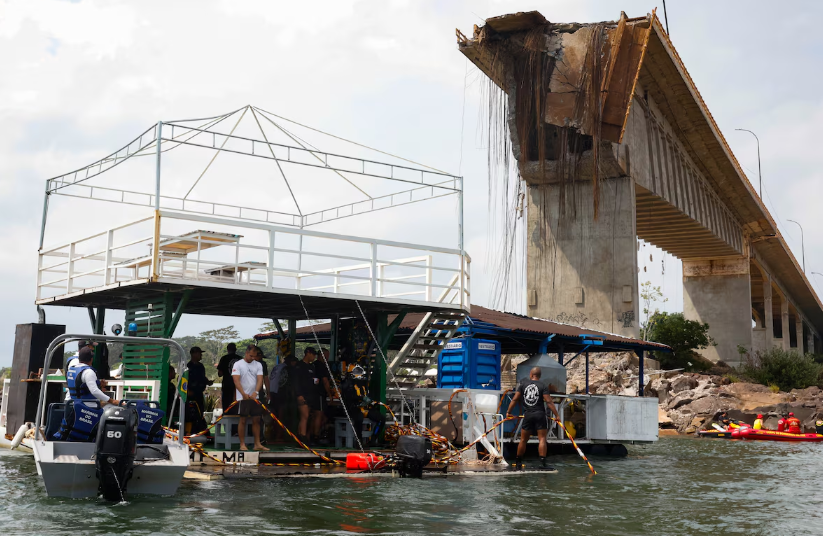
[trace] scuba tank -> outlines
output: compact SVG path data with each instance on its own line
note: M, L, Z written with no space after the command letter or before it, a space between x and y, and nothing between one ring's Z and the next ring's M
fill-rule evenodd
M99 422L96 440L95 457L95 462L100 491L106 500L119 502L125 500L127 484L132 475L137 439L138 417L137 411L133 407L109 406L104 410Z

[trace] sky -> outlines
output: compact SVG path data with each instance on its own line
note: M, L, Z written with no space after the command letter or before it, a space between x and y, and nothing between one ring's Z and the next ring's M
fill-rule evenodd
M465 248L472 257L473 303L489 305L492 276L487 254L494 246L487 197L486 147L483 132L483 75L456 50L455 27L467 35L487 17L537 8L552 22L615 20L623 9L630 17L646 15L662 1L466 1L386 0L294 2L246 1L0 1L0 122L0 225L3 241L0 266L4 305L0 311L0 366L11 364L15 324L37 321L34 297L44 180L97 160L122 146L159 120L213 116L252 104L309 125L465 177ZM798 260L801 256L801 232L788 218L800 222L805 230L806 267L814 286L823 291L823 278L810 273L823 270L819 174L816 135L823 116L819 63L823 36L817 29L823 5L812 1L794 3L792 9L778 10L771 1L667 1L668 23L672 40L726 138L753 183L757 183L757 148L753 136L733 129L748 128L760 137L764 198ZM452 199L434 202L431 209L409 208L345 220L352 234L376 232L420 242L439 241L456 248L456 205ZM77 205L60 198L50 217L46 245L66 242L87 229L102 230L137 212ZM678 260L648 246L640 252L641 279L663 287L669 311L682 310L682 270ZM266 319L184 316L175 334L188 335L233 324L245 338L254 334ZM70 331L88 331L88 312L78 308L47 307L48 322L66 324ZM213 192L246 199L263 195L243 193L235 180L210 184ZM189 184L203 166L198 162L196 170L176 168L169 181ZM273 203L283 203L282 186L270 185L269 189ZM122 320L122 313L109 312L106 325ZM319 200L336 195L327 191L316 195Z

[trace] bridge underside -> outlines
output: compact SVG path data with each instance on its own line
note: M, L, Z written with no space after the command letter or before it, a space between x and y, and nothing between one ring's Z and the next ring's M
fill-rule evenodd
M637 237L667 252L680 259L733 256L740 254L724 240L718 237L701 223L660 197L639 185L635 185Z

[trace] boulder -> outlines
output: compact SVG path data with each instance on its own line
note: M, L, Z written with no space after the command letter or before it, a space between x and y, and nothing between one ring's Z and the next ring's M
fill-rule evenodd
M697 379L690 375L685 375L685 374L671 380L671 386L670 391L673 393L679 393L683 391L695 389L699 383Z

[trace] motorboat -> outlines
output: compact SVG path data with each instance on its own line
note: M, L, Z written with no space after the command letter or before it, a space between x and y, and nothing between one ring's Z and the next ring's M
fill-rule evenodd
M171 439L165 437L157 417L163 415L155 403L144 401L121 401L121 405L102 408L96 400L78 400L67 403L60 415L55 411L60 404L51 404L46 414L47 374L43 374L34 430L34 439L28 442L33 451L38 473L43 478L47 494L52 497L87 498L102 494L108 500L117 501L124 500L127 494L173 495L178 489L189 462L189 449L182 436ZM160 345L173 348L179 353L181 367L185 367L185 352L177 342L169 339L142 337L121 337L101 335L75 335L67 334L56 337L47 348L44 370L47 370L54 352L66 342L84 340ZM74 411L74 422L88 424L88 438L67 441L63 438L56 438L54 433L68 413ZM185 424L185 409L179 404L179 419L181 427ZM154 424L158 434L145 432L144 425ZM96 418L100 420L92 426L92 421Z

